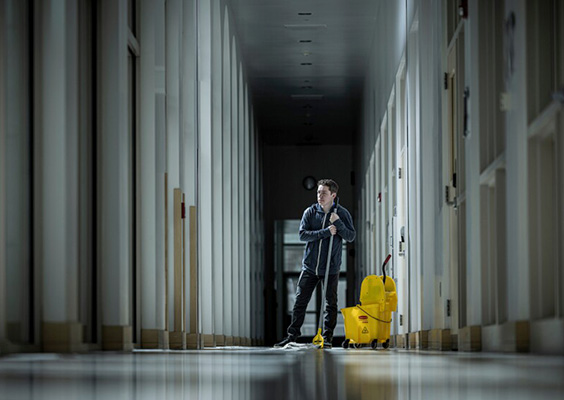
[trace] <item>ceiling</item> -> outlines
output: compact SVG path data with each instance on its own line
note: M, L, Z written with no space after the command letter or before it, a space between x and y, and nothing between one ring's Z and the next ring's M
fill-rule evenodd
M332 145L353 144L357 124L359 119L363 81L368 62L379 1L373 0L230 0L231 7L253 101L255 115L259 129L265 143L272 145Z

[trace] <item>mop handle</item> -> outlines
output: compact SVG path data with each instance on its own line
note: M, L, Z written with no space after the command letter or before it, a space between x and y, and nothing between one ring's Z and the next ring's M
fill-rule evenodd
M326 291L328 280L330 263L332 246L333 238L334 235L331 235L330 241L329 244L329 251L327 263L324 280L323 290L322 307L321 312L319 320L318 329L322 328L323 319L323 315L325 311L326 301Z
M325 273L323 289L322 307L320 316L319 320L318 329L322 328L323 319L323 315L325 311L326 301L326 288L327 286L331 259L333 238L335 236L331 234L329 245L328 253L327 262ZM338 202L338 198L337 198L335 207L333 212L337 213Z
M391 258L391 254L388 254L388 255L384 262L382 266L383 278L383 283L385 284L386 279L386 275L385 268L386 265L390 259Z

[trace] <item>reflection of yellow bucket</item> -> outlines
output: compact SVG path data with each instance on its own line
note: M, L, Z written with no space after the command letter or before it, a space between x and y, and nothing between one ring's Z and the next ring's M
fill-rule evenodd
M397 296L395 282L390 277L386 277L385 285L381 276L370 275L363 280L360 297L362 305L341 309L344 318L346 339L352 344L371 344L374 348L377 343L385 343L386 348L389 342L391 319L391 313L397 309Z

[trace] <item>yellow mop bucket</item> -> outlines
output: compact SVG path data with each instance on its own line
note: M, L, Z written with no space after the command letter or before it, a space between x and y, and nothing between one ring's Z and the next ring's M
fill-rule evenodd
M397 309L397 299L396 286L394 280L386 276L384 268L392 255L388 255L382 267L383 271L383 276L369 275L363 281L361 286L360 305L341 309L344 318L345 328L345 340L343 343L343 348L354 347L360 347L364 345L369 345L375 350L380 342L383 348L388 348L389 344L391 317L391 313Z

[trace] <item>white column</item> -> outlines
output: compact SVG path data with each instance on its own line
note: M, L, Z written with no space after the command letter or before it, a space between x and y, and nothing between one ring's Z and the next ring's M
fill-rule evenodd
M257 256L257 240L258 236L256 215L258 210L257 209L256 194L257 190L256 171L257 160L256 143L255 125L253 108L251 106L250 119L250 205L249 203L250 211L250 273L251 285L250 289L251 319L251 344L255 344L258 337L257 327L258 306L261 300L258 296L257 271L258 273Z
M232 99L231 108L232 112L231 145L232 154L231 159L231 174L232 186L231 197L232 201L231 214L232 228L231 232L232 242L232 252L231 256L232 264L232 307L233 329L234 344L239 344L238 339L240 336L239 326L240 316L239 311L240 309L239 296L240 287L239 282L239 251L238 240L239 234L238 230L239 218L239 204L237 192L239 190L238 181L238 146L239 142L238 137L239 126L238 124L239 112L238 89L239 91L238 78L238 56L236 43L234 39L232 41L232 59L231 82L232 86L231 93Z
M157 295L157 288L163 293L164 279L156 280L158 272L162 270L162 263L157 258L156 244L157 240L156 231L156 198L163 192L157 188L156 181L157 168L156 157L156 63L155 53L157 44L155 36L156 24L155 13L160 7L164 8L164 4L158 4L151 0L142 0L140 4L140 46L141 50L140 65L140 111L139 152L140 156L139 169L139 212L142 217L138 219L139 243L141 282L141 345L145 348L166 348L166 338L164 321L165 303L163 298Z
M5 99L6 95L4 82L5 78L5 68L4 64L7 59L5 56L5 48L4 41L6 36L5 31L5 5L1 2L0 11L0 352L1 354L6 338L5 327L6 319L5 315L6 295L6 287L5 242L5 206L6 202L5 171Z
M479 84L480 70L476 61L472 61L472 65L468 64L465 73L469 83L470 95L468 102L468 107L472 115L468 121L471 134L465 139L465 152L466 208L466 243L467 293L467 326L481 325L483 321L482 312L482 290L483 284L481 256L482 252L481 239L481 225L479 217L481 213L480 188L480 124L484 121L480 115L481 85ZM478 40L480 25L480 20L476 18L469 18L465 24L464 29L466 60L476 60L479 53L480 45ZM479 2L469 2L469 15L477 15L479 11Z
M201 330L204 336L204 346L214 346L213 307L214 294L213 289L213 258L212 245L213 237L212 230L213 222L212 189L213 185L212 166L213 161L212 148L212 120L211 81L211 28L212 24L211 11L211 0L201 0L198 4L198 30L199 34L198 53L198 119L199 123L198 130L199 152L199 198L198 202L199 214L198 222L200 255L199 264L201 315Z
M250 148L249 144L250 138L250 122L249 118L250 112L250 104L248 87L245 83L245 91L244 95L245 103L245 115L244 160L244 207L245 211L244 232L244 252L245 256L244 271L245 290L244 295L245 299L244 320L245 321L244 334L245 340L250 341L251 336L250 325L251 327L250 314L250 310L252 306L250 294L252 281L251 282L250 264L251 266L250 247L251 240L250 231L250 218L251 214L250 201ZM251 344L248 341L247 345Z
M237 140L238 144L237 167L237 175L238 179L237 190L235 194L238 198L237 217L237 223L238 231L237 235L238 257L238 271L237 275L239 284L238 302L239 306L238 309L239 329L238 335L243 341L245 338L245 327L246 323L245 318L245 287L246 283L245 274L245 254L244 250L245 236L244 225L245 221L244 184L244 164L245 158L244 149L245 127L245 88L243 80L242 59L242 55L238 62L238 127Z
M168 327L166 323L166 287L165 264L165 183L166 161L166 93L165 86L166 82L165 59L166 44L165 39L165 0L154 0L153 5L154 37L155 63L153 71L154 75L155 93L154 97L155 105L155 166L156 170L155 185L155 201L156 225L155 230L156 238L155 242L156 250L156 275L155 280L156 286L157 310L156 317L158 325L163 327L164 331L163 336L166 340L168 333ZM143 36L140 40L143 44ZM142 59L144 53L142 48ZM167 346L166 342L163 347Z
M517 321L529 319L531 314L530 307L531 296L530 281L531 267L530 263L529 234L529 202L528 185L523 182L524 177L528 176L529 163L528 158L528 116L527 109L528 99L527 86L521 83L527 81L527 51L515 51L514 72L509 86L506 90L511 94L511 108L506 114L506 131L507 135L506 144L506 190L507 208L506 214L507 240L507 263L511 272L507 277L508 321ZM507 1L505 9L515 11L517 21L526 20L527 14L525 1ZM527 40L526 24L516 24L514 40L517 48L524 48Z
M222 240L223 244L223 254L224 276L225 280L224 289L224 333L226 336L226 345L233 345L233 323L232 286L233 279L232 234L232 178L231 174L232 144L232 122L231 118L232 112L232 101L231 70L232 66L231 61L231 35L229 21L229 15L226 9L224 17L223 46L223 106L222 110L223 138L222 154L223 166L223 187L224 193L229 194L224 196L224 219L223 236Z
M2 33L2 41L7 57L2 60L4 71L4 105L2 122L4 131L4 153L0 160L1 167L5 172L1 204L4 214L4 246L5 253L3 260L5 267L4 275L5 299L4 305L6 338L11 341L24 342L29 341L30 307L29 303L31 258L31 230L30 221L31 197L30 193L31 181L30 159L31 155L30 116L29 76L30 68L29 47L28 6L26 2L10 0L3 8L6 28Z
M263 187L264 171L262 167L264 165L263 150L263 144L258 133L258 128L256 134L257 147L258 151L257 158L257 168L256 172L257 178L257 206L257 226L258 232L257 239L258 265L257 284L258 284L257 293L260 300L258 303L259 327L259 337L264 344L265 334L264 322L265 318L264 284L265 241L264 210L264 192Z
M225 345L223 298L223 289L224 285L223 276L224 269L222 235L224 218L224 196L230 193L223 193L223 173L222 150L223 146L222 129L222 44L221 5L219 0L213 0L212 13L212 53L211 57L212 79L212 166L213 196L213 229L212 236L213 244L212 248L213 254L213 280L214 300L213 304L214 324L214 331L217 345Z
M182 44L181 79L180 107L182 111L181 116L181 141L182 155L180 161L180 180L186 195L186 210L187 216L185 222L186 226L185 247L186 267L185 288L186 286L185 310L186 331L190 333L187 343L191 348L197 347L198 343L196 332L198 327L190 325L191 317L191 310L194 305L190 303L191 295L191 282L189 273L191 250L190 223L194 222L189 220L189 207L197 204L197 148L198 144L197 137L197 59L194 54L197 54L196 4L195 0L184 1L183 12L184 24Z
M431 100L421 102L421 165L421 199L422 209L430 210L435 209L437 202L437 196L441 194L441 184L435 177L441 155L435 142L440 139L438 133L441 128L441 117L440 113L441 95L435 89L441 85L439 74L433 74L427 79L421 80L422 97ZM438 220L434 213L428 212L421 212L421 236L420 245L422 269L422 306L423 310L421 330L430 330L434 323L435 281L435 271L438 261L435 244ZM437 20L440 14L441 5L434 1L428 1L419 8L421 21L425 21L419 25L421 37L421 76L426 76L434 71L441 70L441 53L434 39L440 36L441 28L431 22Z
M410 332L418 332L421 328L421 270L421 231L420 214L421 203L420 184L421 180L420 141L420 133L419 70L418 31L413 31L409 38L410 43L408 47L408 115L409 133L408 144L410 180L408 189L409 195L409 231L411 239L410 266ZM449 279L445 278L445 284Z
M40 198L42 219L40 238L42 251L37 262L42 267L43 285L42 302L43 346L44 350L63 351L73 351L82 343L82 330L78 322L78 174L78 55L76 50L78 33L78 8L74 1L53 1L41 3L40 22L42 55L38 80L42 86L39 92L39 111L41 124L36 130L39 146L38 156L41 186Z
M182 53L181 45L182 33L182 4L180 0L166 0L166 15L166 108L166 167L168 179L167 192L167 225L168 239L167 243L168 261L168 330L175 333L170 337L171 347L178 348L184 348L182 333L175 328L175 283L174 210L174 188L181 188L180 177L180 117L181 113L180 106L180 57Z
M128 174L128 147L127 39L127 4L125 0L102 0L100 8L101 26L99 49L101 49L99 72L100 103L99 116L99 195L99 247L101 275L102 319L103 330L102 335L103 349L125 349L131 346L132 333L130 309L131 294L129 289L130 271L129 249Z

